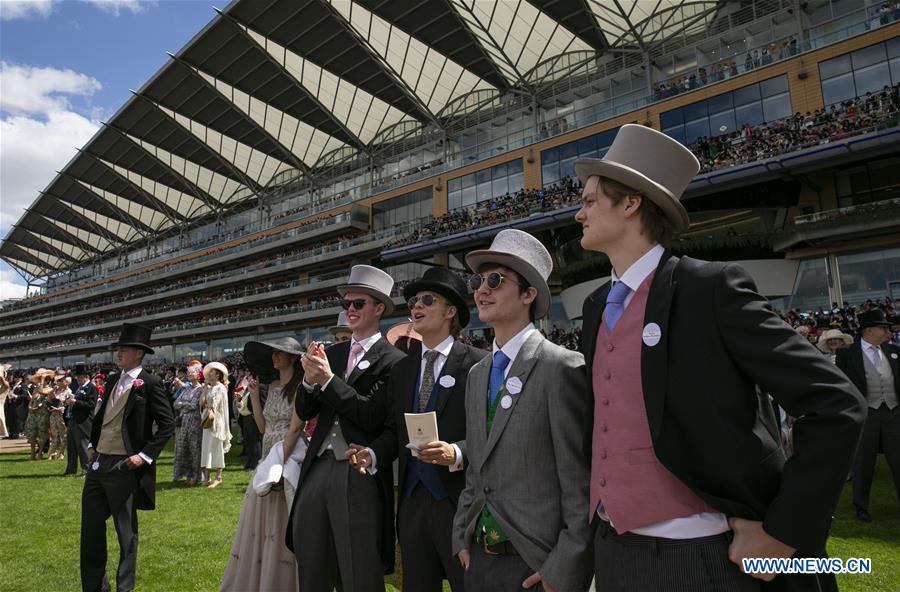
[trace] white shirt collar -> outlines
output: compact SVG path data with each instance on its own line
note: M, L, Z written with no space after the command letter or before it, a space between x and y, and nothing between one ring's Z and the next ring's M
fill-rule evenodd
M369 350L382 336L381 332L377 332L371 336L361 340L351 339L351 348L354 343L359 343L363 347L363 351L367 353Z
M133 379L135 379L138 377L142 370L142 365L137 367L130 370L125 373Z
M861 339L861 341L865 346L871 350L880 350L880 346L875 345L869 342L864 339Z
M493 355L498 351L502 351L509 358L511 362L515 360L520 350L524 343L536 329L533 323L528 323L523 329L506 343L501 349L497 344L496 338L493 343Z
M665 250L662 246L657 244L625 270L620 278L614 269L611 272L611 282L616 282L621 281L630 288L632 292L636 292L647 277L656 270L663 254Z
M453 336L449 336L437 345L433 350L436 351L446 358L449 357L449 354L455 341ZM425 355L428 351L432 351L426 348L423 343L422 355L422 359L424 359Z

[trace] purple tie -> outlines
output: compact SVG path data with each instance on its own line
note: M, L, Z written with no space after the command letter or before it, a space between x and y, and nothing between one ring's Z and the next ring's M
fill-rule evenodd
M619 281L614 283L606 299L605 315L606 323L611 332L622 315L624 311L624 303L626 298L631 291L629 287L623 282Z

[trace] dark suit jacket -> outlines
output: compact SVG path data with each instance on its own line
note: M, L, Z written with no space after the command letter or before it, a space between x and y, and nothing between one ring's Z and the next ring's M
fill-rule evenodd
M149 510L155 509L155 489L156 461L169 438L174 431L174 418L171 406L160 379L146 370L142 370L138 377L145 382L140 388L133 388L126 402L123 433L125 449L129 455L134 455L142 452L154 461L151 465L144 464L134 471L136 477L135 498L136 509ZM104 396L94 419L90 439L92 448L96 448L101 432L105 410L121 373L115 373L107 378L105 385L106 396ZM153 430L154 421L157 427L154 434Z
M99 396L99 391L95 385L89 381L80 395L81 386L76 387L75 391L75 401L72 406L72 416L76 423L81 424L92 419L97 400Z
M644 322L659 324L663 336L656 346L643 345L640 359L646 411L655 453L661 463L710 505L728 516L761 521L768 534L808 555L823 555L832 515L845 480L865 415L865 406L857 389L832 363L778 317L757 290L750 276L739 265L673 257L666 251L651 283ZM583 349L591 381L596 339L610 285L593 292L585 301ZM793 429L795 455L786 463L771 405L762 391L770 393L786 413L798 418Z
M343 372L347 365L351 342L336 343L325 350L334 376L325 389L317 388L310 394L301 385L295 398L295 408L299 418L306 421L318 416L317 425L310 442L308 452L302 465L297 490L302 487L304 478L318 458L317 453L325 440L327 434L337 415L346 442L368 446L382 433L388 413L386 392L390 370L405 355L382 338L370 347L345 382ZM382 513L380 549L387 573L393 572L394 556L393 502L393 486L392 471L379 471L374 478L378 481ZM294 500L286 535L286 546L293 551L292 530L293 517L299 495ZM364 361L369 361L369 366L363 370L358 367Z
M371 446L376 455L379 471L390 471L393 460L399 457L399 481L398 490L400 497L405 490L408 465L414 461L410 450L405 447L409 443L404 414L418 411L418 397L417 386L421 369L421 346L419 345L392 368L387 393L391 412L388 417L384 433ZM443 387L436 381L437 394L434 411L437 415L439 437L445 442L457 444L465 457L466 420L465 401L467 375L472 366L488 355L487 351L475 348L455 341L441 372L441 376L452 376L456 383L450 387ZM452 502L455 506L465 483L465 470L451 472L445 467L438 467L438 475Z
M835 361L837 366L846 374L863 395L867 396L867 384L863 357L862 344L859 340L849 346L838 350ZM900 347L889 343L881 344L881 349L893 372L895 392L900 396Z

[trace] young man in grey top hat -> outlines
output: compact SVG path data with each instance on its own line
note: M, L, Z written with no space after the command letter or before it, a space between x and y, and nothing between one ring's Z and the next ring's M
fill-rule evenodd
M589 296L584 303L583 349L594 399L590 514L596 526L595 563L598 590L753 590L776 575L741 573L742 558L789 557L794 554L823 555L833 512L850 464L864 414L861 396L846 377L776 315L741 266L675 257L667 248L675 233L687 228L689 218L679 198L700 167L695 157L675 140L641 125L624 125L604 158L576 160L575 169L584 186L581 209L575 218L583 226L582 248L605 253L613 266L612 281ZM794 425L795 455L786 462L768 393L797 421ZM781 575L772 583L780 589L818 590L834 576Z
M497 234L490 248L469 253L465 260L474 273L469 279L480 318L496 332L491 355L474 365L468 375L466 390L466 480L454 519L453 550L465 568L465 589L475 591L550 590L583 591L590 585L590 529L586 512L589 474L588 447L590 412L583 356L549 342L532 323L547 314L551 302L547 281L553 266L549 253L535 237L517 230L504 230Z
M351 341L335 344L325 349L313 341L302 360L304 380L295 402L296 414L303 420L317 422L303 463L286 535L286 544L297 556L301 589L305 592L331 592L339 578L344 590L358 592L383 592L383 574L393 571L394 551L392 471L379 471L376 475L362 474L349 463L346 455L349 441L367 446L382 433L388 412L386 390L391 367L405 355L385 341L379 329L380 320L394 310L390 295L394 280L383 271L366 264L352 267L348 284L338 288L352 333Z

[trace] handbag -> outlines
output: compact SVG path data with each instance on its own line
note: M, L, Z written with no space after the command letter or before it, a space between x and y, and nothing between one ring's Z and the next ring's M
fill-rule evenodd
M201 425L203 429L211 429L213 426L215 418L215 413L212 408L206 407L208 408L204 408L202 416Z

